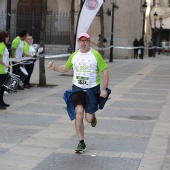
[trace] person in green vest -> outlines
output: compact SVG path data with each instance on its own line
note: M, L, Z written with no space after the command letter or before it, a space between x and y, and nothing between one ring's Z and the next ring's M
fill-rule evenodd
M35 49L32 45L33 40L32 36L28 36L26 39L26 42L24 46L24 57L32 57L32 59L28 60L28 64L25 65L26 71L28 72L28 76L24 79L24 88L29 88L34 86L30 84L30 79L34 68L34 64L36 60L35 53L36 55L36 51Z
M8 69L10 68L8 58L9 58L9 54L6 44L7 46L7 44L9 40L9 32L3 31L1 32L0 33L0 109L5 110L7 106L8 108L10 105L5 103L3 98L4 94L5 88L3 85L3 84L6 79L8 75L7 72L8 74Z
M11 50L11 56L12 58L16 58L18 59L23 57L24 39L25 40L28 35L27 31L26 30L22 30L16 38L12 41ZM18 68L22 65L18 64L16 63L18 62L13 62L13 64L17 64L13 66L13 73L17 75L20 75L21 70ZM22 90L24 89L20 84L18 87L18 90Z

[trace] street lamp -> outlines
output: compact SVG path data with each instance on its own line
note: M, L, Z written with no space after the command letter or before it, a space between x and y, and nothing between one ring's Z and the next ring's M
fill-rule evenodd
M113 62L113 35L114 21L114 10L120 8L116 5L116 1L118 0L110 0L110 1L112 5L112 18L111 31L111 37L110 44L111 46L110 51L110 55L109 62Z
M143 10L143 24L142 37L144 40L144 36L145 22L145 17L147 5L147 2L145 1L142 6Z
M156 12L152 15L154 15L154 45L155 47L154 48L153 57L155 57L156 49L156 23L158 15Z
M11 9L11 0L7 0L7 16L6 29L8 31L10 31L10 23Z
M159 45L161 48L162 35L162 25L163 17L161 15L159 18L160 25L159 32ZM162 49L159 49L159 55L161 50Z

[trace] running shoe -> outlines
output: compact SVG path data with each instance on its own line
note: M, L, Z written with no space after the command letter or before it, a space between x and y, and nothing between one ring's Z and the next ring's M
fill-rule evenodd
M82 154L84 151L85 153L86 147L85 143L79 143L76 149L75 148L75 153Z
M94 127L97 125L97 121L96 116L93 121L92 123L91 121L91 126Z

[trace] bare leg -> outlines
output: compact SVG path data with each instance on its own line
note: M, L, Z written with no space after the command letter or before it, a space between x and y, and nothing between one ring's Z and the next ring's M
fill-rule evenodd
M95 113L93 114L86 113L85 116L85 118L88 123L92 123L95 117Z
M84 109L82 105L77 105L75 108L76 116L75 123L75 127L79 141L82 140L84 140L84 126L83 122L84 114Z

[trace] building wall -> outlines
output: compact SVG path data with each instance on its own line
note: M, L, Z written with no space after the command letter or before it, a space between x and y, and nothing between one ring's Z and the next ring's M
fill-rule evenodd
M0 1L0 12L1 14L3 10L4 12L6 8L5 9L6 5L6 1Z
M140 39L142 36L142 22L143 24L142 18L142 14L140 6L141 6L140 1L129 0L123 1L125 0L117 0L117 5L119 6L119 10L114 11L115 18L114 16L114 38L113 38L115 47L116 46L127 47L132 47L134 39L136 38ZM113 51L114 51L113 56L115 58L131 58L133 55L133 50L122 49L118 49L114 48ZM108 44L109 46L111 34L111 16L104 15L105 19L105 36L107 39L109 43ZM104 5L104 11L107 11L107 9L112 7L110 3L110 1L106 1ZM106 51L106 56L109 56L109 51L110 50Z
M70 12L71 0L61 0L63 1L59 0L48 0L47 3L48 11L57 12ZM19 0L12 0L11 3L11 8L13 13L17 12L16 11Z
M114 45L124 47L132 47L134 39L138 37L138 39L142 37L143 17L143 13L141 9L141 5L143 4L144 0L117 0L117 4L120 8L116 11L114 11L115 16L114 17ZM147 0L148 5L146 13L145 30L145 46L153 34L151 29L153 22L153 13L157 10L158 15L163 15L163 28L168 29L170 28L170 8L168 8L168 0L157 0L157 5L153 8L153 0ZM48 0L48 12L65 12L70 13L71 7L71 0ZM113 8L109 0L107 0L103 3L104 13L104 36L108 39L107 47L111 46L110 45L111 29L111 16L107 16L106 12L108 8ZM92 46L95 47L98 42L98 35L101 33L100 28L100 18L99 13L94 20L88 31L92 38ZM114 58L132 58L133 54L133 50L123 49L118 49L114 48L113 50L114 54ZM80 0L75 0L75 30L76 32L76 27L79 9L80 9ZM15 14L19 0L13 0L11 5L12 9L12 13ZM6 0L0 0L0 9L6 9ZM110 51L109 48L105 53L105 57L109 57ZM157 25L159 25L159 21L157 21ZM2 28L2 23L1 26Z
M0 1L0 30L5 30L6 28L6 1Z
M169 0L147 0L148 5L147 9L146 18L147 25L146 23L146 41L148 42L150 38L152 38L154 27L155 27L154 22L154 13L156 12L158 14L156 22L157 33L156 34L156 39L157 45L160 45L160 42L164 39L168 41L170 41L170 7ZM162 30L160 30L160 22L159 18L161 17L163 18L162 25Z

